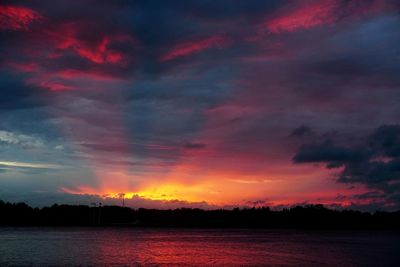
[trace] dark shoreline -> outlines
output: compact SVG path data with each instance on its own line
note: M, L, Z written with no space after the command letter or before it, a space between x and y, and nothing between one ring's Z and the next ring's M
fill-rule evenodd
M0 200L0 226L19 227L114 227L127 228L131 227L146 228L186 228L191 229L195 228L214 229L287 229L310 230L400 230L400 211L392 212L379 211L371 213L349 210L336 210L328 209L321 205L298 206L280 211L274 211L267 207L226 210L208 210L181 208L172 210L138 209L116 206L108 206L92 207L80 205L54 205L50 207L38 208L33 208L23 203L6 203Z

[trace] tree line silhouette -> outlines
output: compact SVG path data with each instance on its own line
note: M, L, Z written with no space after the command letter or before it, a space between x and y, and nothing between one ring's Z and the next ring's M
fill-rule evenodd
M210 210L183 208L171 210L146 209L142 208L136 209L118 206L107 206L63 205L55 204L51 207L33 208L24 203L7 203L0 200L0 225L5 226L109 226L176 227L217 228L282 228L315 229L400 229L400 211L394 212L379 211L371 213L349 210L337 210L329 209L321 205L314 205L298 206L277 211L272 210L268 207L225 210L224 209Z

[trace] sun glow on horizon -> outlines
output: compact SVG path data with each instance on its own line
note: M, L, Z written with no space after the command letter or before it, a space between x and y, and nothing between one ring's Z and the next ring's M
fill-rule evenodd
M205 193L205 188L200 186L193 186L176 184L172 183L167 183L169 184L147 186L142 189L135 191L125 190L127 191L118 191L111 189L105 189L97 190L93 188L84 186L79 186L74 189L64 187L60 188L60 192L71 194L88 195L96 195L100 196L104 198L117 198L132 199L136 197L149 200L172 201L174 200L192 202L201 202L205 199L201 197L201 193Z
M90 186L62 187L58 191L65 193L79 195L94 195L106 199L144 200L159 201L163 202L176 201L191 203L204 203L215 206L262 206L266 205L271 206L288 205L292 203L321 203L328 204L337 202L337 190L341 190L343 195L350 194L349 190L343 188L339 188L340 185L336 185L337 188L323 188L320 181L314 178L322 175L326 175L328 171L314 167L309 169L309 173L292 174L292 181L285 180L283 176L277 175L271 175L267 177L263 175L256 176L227 173L209 173L203 176L201 182L195 181L190 182L177 178L183 173L176 171L175 176L171 173L160 182L161 178L151 178L142 177L141 183L130 186L126 183L124 187L121 183L110 183L110 181L126 181L129 175L117 176L112 179L107 179L103 176L99 180L104 182L97 187ZM129 177L130 180L137 180L136 177ZM301 188L305 183L308 188Z

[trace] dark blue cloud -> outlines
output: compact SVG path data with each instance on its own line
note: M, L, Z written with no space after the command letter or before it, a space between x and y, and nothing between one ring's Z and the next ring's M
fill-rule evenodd
M48 105L47 97L49 96L48 92L43 91L39 90L36 86L30 85L26 85L23 81L23 77L20 75L14 75L4 73L0 75L1 92L0 93L0 109L6 110L21 109L26 109L40 107Z
M369 151L361 148L349 148L334 144L333 140L326 140L325 142L319 143L302 145L297 153L293 159L296 163L315 162L328 162L332 164L336 165L336 163L340 165L344 162L358 162L367 159L370 155Z
M385 198L391 201L398 198L400 194L400 125L383 125L374 130L367 138L362 136L357 140L358 144L339 144L330 139L323 142L302 145L293 158L294 163L326 163L326 168L343 168L338 175L337 181L343 183L362 184L372 189L379 190L381 194L385 192ZM398 207L400 202L395 202Z

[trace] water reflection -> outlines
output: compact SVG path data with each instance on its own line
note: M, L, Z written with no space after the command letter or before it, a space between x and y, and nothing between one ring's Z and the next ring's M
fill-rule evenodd
M310 265L350 266L357 265L396 266L400 261L398 254L400 250L400 232L321 232L241 230L201 230L157 229L87 229L82 228L54 229L40 229L28 228L18 229L2 228L0 232L0 265L94 265L98 266L111 265L139 265L234 266L249 266L282 265L287 266Z

